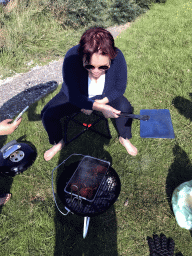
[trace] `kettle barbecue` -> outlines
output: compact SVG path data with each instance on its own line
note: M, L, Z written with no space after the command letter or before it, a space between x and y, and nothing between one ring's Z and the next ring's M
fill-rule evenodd
M25 171L28 167L32 165L36 158L37 154L35 150L30 146L26 143L17 142L16 140L13 140L1 148L0 153L0 174L5 175L3 174L10 176L14 176Z

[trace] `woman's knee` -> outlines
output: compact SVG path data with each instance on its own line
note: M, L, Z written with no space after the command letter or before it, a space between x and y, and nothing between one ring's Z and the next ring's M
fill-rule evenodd
M122 106L126 108L128 112L132 113L133 112L133 108L130 102L124 97L124 106Z
M55 111L51 108L46 108L42 110L41 115L42 120L46 122L47 121L51 122L49 121L54 120L55 120L57 115L56 115Z
M126 112L131 113L133 112L133 108L130 102L123 96L119 98L117 102L117 109L121 111L122 112Z
M41 119L42 119L45 112L47 108L47 104L46 106L44 106L43 110L41 112Z
M41 119L48 110L50 112L52 109L58 107L56 106L60 106L66 102L66 97L63 93L63 92L60 91L56 96L55 96L46 104L41 112Z

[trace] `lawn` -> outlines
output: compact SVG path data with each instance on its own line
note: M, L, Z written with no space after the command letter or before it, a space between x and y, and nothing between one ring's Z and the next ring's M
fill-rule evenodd
M1 255L5 256L20 255L29 255L104 256L130 255L137 256L149 256L149 249L146 237L162 233L175 240L175 252L177 256L190 256L192 244L191 232L178 226L171 207L171 196L174 188L183 182L192 179L192 148L191 144L192 128L192 34L192 2L172 0L168 0L165 5L155 4L150 11L143 15L133 23L131 27L125 31L115 40L115 44L124 54L128 67L128 82L125 94L134 108L134 113L138 115L141 109L169 109L175 134L175 139L144 139L140 137L140 124L138 120L133 121L131 142L137 147L139 152L136 157L129 156L118 140L118 135L110 118L108 123L113 139L109 140L90 132L83 135L67 146L49 162L44 161L43 154L50 147L47 135L43 127L40 117L41 110L47 102L59 92L61 85L52 93L30 106L29 110L24 114L22 122L18 129L11 135L1 137L0 147L12 140L27 141L34 145L38 154L35 163L23 173L13 178L1 178L0 191L10 190L13 198L1 209L0 222L0 241ZM63 216L56 209L52 194L51 183L51 174L53 169L65 159L73 153L88 155L110 161L112 166L119 175L121 182L121 192L117 201L108 211L101 215L91 218L87 236L84 240L82 236L83 226L83 218L76 215ZM124 207L124 202L128 197L128 205ZM58 178L59 173L55 173L54 181ZM69 160L68 165L73 160Z

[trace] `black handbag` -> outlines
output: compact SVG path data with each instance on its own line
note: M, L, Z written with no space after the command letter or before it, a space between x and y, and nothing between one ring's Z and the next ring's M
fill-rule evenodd
M37 154L35 150L32 147L25 143L21 143L16 141L17 140L13 140L1 148L0 153L0 174L5 174L9 176L14 176L17 174L21 173L27 169L28 167L32 165L36 158Z

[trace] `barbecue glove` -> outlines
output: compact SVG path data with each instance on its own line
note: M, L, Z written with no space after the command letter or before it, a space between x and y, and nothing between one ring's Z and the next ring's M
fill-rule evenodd
M173 256L174 254L174 248L175 244L173 240L174 239L167 239L165 235L161 234L161 235L159 238L158 235L153 235L153 239L149 237L147 237L149 247L150 251L150 256Z

